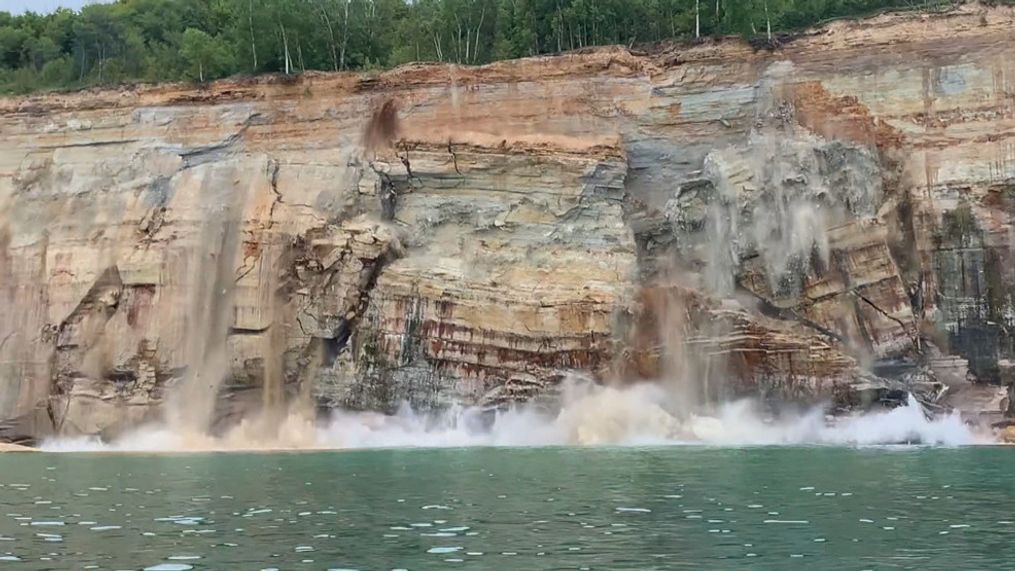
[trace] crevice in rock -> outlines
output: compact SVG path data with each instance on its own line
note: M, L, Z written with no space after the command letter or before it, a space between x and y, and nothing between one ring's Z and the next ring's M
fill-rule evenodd
M272 228L275 222L275 213L276 207L280 204L285 204L283 196L278 187L278 182L280 167L279 161L275 159L269 159L267 165L267 172L269 180L270 188L274 196L274 199L269 209L268 228Z
M458 164L456 152L454 150L452 141L449 137L448 142L447 149L453 160L454 168L456 173L460 175L462 174Z
M910 328L906 326L904 322L885 311L872 301L857 290L855 288L852 293L883 316L897 323L912 339L917 352L922 352L919 337L920 336L912 335Z
M406 170L407 180L411 182L413 178L413 175L411 167L411 163L409 157L409 150L408 145L403 145L403 150L404 154L399 154L398 157L400 161L403 165Z
M95 147L124 146L141 142L141 139L120 139L122 140L99 141L91 141L83 143L72 143L57 145L42 145L38 147L41 150L52 150L66 148L82 148Z
M271 329L271 325L268 325L262 328L254 328L230 327L228 334L231 336L254 336L263 334L267 332Z
M801 315L797 312L791 309L785 308L779 308L770 301L737 281L737 290L749 295L757 301L759 311L763 314L777 319L795 321L819 333L836 341L846 347L850 346L847 340L840 335Z
M257 258L255 258L254 262L249 265L246 264L246 260L244 260L244 265L239 268L239 273L235 279L234 283L238 283L244 278L248 275L257 267L256 262Z
M249 127L258 123L263 118L261 113L253 113L244 121L239 130L220 142L188 149L178 153L183 162L181 170L189 169L220 159L223 153L238 143L242 139Z
M155 240L155 236L161 229L165 222L165 216L167 210L165 206L159 206L150 210L141 220L138 227L138 231L141 235L140 242L144 245L149 245Z
M384 254L373 261L363 260L364 264L372 264L362 285L359 289L358 305L354 310L352 316L342 321L336 331L336 341L338 341L338 335L344 336L343 340L338 342L338 348L336 355L341 353L347 346L362 317L365 313L380 275L387 265L399 257L389 248Z
M380 188L378 194L381 210L381 219L384 221L393 221L397 207L397 193L394 183L388 173L376 167L374 163L370 161L369 166L376 173L380 180Z

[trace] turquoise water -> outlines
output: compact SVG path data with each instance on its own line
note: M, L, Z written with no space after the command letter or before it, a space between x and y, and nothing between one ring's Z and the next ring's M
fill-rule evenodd
M50 454L0 455L0 570L55 569L520 569L1015 569L1015 449L995 447L946 449L742 448L671 447L667 448L576 448L393 450L315 453L172 455Z

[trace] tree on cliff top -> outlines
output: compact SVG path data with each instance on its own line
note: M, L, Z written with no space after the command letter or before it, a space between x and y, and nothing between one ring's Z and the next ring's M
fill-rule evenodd
M229 46L220 37L213 37L201 30L194 28L187 28L182 36L180 53L188 63L187 74L190 79L196 79L202 82L209 79L223 76L230 71L233 65L233 59L229 51Z
M597 45L638 43L719 35L766 36L771 41L776 33L801 29L828 18L872 13L882 9L942 6L959 0L119 0L114 3L89 5L76 12L65 9L43 15L30 13L14 16L0 11L0 92L24 93L39 89L70 88L135 81L208 80L233 74L382 68L412 61L434 61L471 64L578 49Z

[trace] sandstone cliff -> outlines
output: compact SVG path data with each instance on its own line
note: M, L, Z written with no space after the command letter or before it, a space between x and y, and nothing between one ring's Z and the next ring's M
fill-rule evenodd
M1015 375L1015 264L1011 264L1015 178L1015 8L968 5L942 14L891 14L856 22L837 22L765 50L730 40L638 50L611 48L469 68L417 64L376 75L324 74L45 95L0 101L0 438L116 431L159 415L172 392L195 419L223 421L257 403L271 404L304 393L323 406L391 410L404 400L423 408L458 403L492 406L551 394L561 378L576 371L610 382L681 375L693 380L697 399L759 394L783 400L848 404L887 397L891 387L919 386L948 405L998 416L1007 406L1001 387Z

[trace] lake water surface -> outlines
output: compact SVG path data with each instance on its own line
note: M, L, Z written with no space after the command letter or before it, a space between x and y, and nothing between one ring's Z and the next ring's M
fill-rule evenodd
M928 448L749 447L720 448L677 446L649 448L492 448L385 450L309 453L158 455L96 454L0 454L0 570L57 569L361 569L754 569L1015 569L1015 449L1000 447Z

